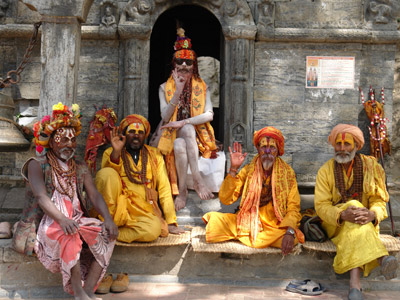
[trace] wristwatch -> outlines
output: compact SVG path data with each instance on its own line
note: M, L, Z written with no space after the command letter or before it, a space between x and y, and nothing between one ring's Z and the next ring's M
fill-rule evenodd
M293 236L294 237L295 236L295 232L292 228L288 228L286 232L286 234L289 234Z

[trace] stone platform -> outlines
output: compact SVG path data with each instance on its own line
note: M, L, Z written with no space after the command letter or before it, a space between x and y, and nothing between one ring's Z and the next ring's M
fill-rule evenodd
M269 253L242 254L222 252L195 252L192 241L178 245L174 245L146 247L134 247L116 246L112 258L108 271L112 273L128 272L135 281L156 281L163 283L171 281L185 284L190 283L258 286L273 285L277 286L294 279L312 279L320 281L332 288L346 289L348 282L348 275L338 275L333 272L332 266L334 253L308 250L304 248L297 254L293 254L283 257L279 252ZM14 293L29 293L33 295L42 293L51 287L59 291L57 296L42 299L60 298L63 292L58 288L61 284L61 274L53 274L47 271L35 257L26 257L17 253L10 248L11 240L0 240L0 298L4 296L12 299ZM201 217L205 212L214 211L233 212L236 207L221 205L218 198L207 201L201 201L194 192L190 191L187 206L177 214L179 224L189 231L198 226L204 226ZM377 269L369 277L361 279L365 291L400 291L400 279L385 281ZM4 205L23 203L23 189L15 188L13 192L8 191L2 202L4 214ZM302 201L302 209L312 206L313 202L313 195L301 195ZM387 231L385 227L390 230L390 225L387 221L382 227L383 231ZM398 261L400 256L396 253Z

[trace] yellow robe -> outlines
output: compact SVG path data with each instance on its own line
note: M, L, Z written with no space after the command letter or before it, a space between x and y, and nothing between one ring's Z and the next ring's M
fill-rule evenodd
M286 214L280 223L276 217L272 201L266 205L259 208L259 215L262 226L262 231L257 234L257 238L254 247L259 248L273 247L280 248L284 234L289 226L295 229L296 233L295 244L299 242L304 242L304 236L298 229L299 223L301 218L300 211L300 198L296 182L295 181L290 190L286 203ZM206 241L210 243L219 242L235 239L240 241L247 246L253 247L250 238L249 233L238 234L237 225L237 214L214 212L209 212L202 217L206 225ZM245 165L235 178L228 174L221 186L219 194L220 201L224 204L229 205L237 201L242 194L247 181L250 165Z
M119 229L118 241L129 243L135 241L148 242L156 239L161 234L161 222L154 212L152 205L146 201L144 185L131 182L127 177L121 157L118 165L114 163L109 159L113 148L109 148L104 152L102 162L102 169L97 173L95 182L98 189L103 196L108 206L110 213ZM153 173L150 165L150 161L147 162L146 186L151 187L152 180L155 180L158 193L160 207L164 214L164 218L168 224L173 224L177 225L176 220L175 208L173 200L166 170L162 155L156 148L146 146L149 151L151 151L156 161L157 170ZM141 171L141 155L137 166L129 154L128 156L133 171ZM140 181L138 174L132 174L136 180Z
M335 185L334 168L334 159L330 160L323 165L318 172L315 189L315 208L317 213L323 221L322 225L331 239L335 244L337 248L337 253L335 257L333 266L336 273L341 274L360 266L364 272L364 276L368 276L372 269L378 266L377 258L388 254L388 253L379 238L379 223L387 217L386 207L389 197L385 185L385 175L384 171L374 157L361 155L363 163L363 192L362 201L354 200L338 204L341 198L338 190ZM374 212L376 217L375 224L369 223L364 225L360 225L345 221L341 225L339 221L341 212L351 205L359 207L365 207ZM351 173L349 179L344 171L344 178L347 190L353 184L353 172Z

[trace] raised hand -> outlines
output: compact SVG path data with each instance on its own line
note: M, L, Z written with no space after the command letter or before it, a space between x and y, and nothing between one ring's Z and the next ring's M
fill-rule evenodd
M238 142L234 142L233 147L233 152L230 146L229 147L231 166L231 168L236 170L241 166L245 159L247 155L247 152L243 154L242 151L242 147L240 143Z
M121 133L119 126L118 126L114 128L113 129L110 134L111 145L112 145L114 151L121 153L126 141L126 137Z
M172 71L172 75L175 82L176 90L179 94L181 93L186 83L187 79L188 78L186 78L180 74L178 74L178 72L176 68Z

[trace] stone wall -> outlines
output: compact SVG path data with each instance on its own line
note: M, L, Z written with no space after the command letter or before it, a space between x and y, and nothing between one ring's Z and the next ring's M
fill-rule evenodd
M96 108L105 104L115 109L121 119L132 105L136 108L137 102L144 99L127 99L126 78L135 80L148 71L145 65L141 65L141 74L130 74L126 64L146 61L143 56L150 45L145 42L156 19L165 10L177 4L193 4L203 6L216 16L221 24L226 50L225 55L231 55L233 61L221 62L221 66L239 74L226 74L224 85L231 79L232 94L250 97L250 102L242 102L249 107L236 105L237 99L229 99L231 105L236 107L227 113L240 114L251 112L253 118L246 124L251 141L252 131L271 124L282 130L287 140L285 159L292 165L298 176L298 182L313 183L317 170L333 153L326 140L331 128L339 122L357 124L367 133L365 118L357 87L361 86L366 94L369 84L378 89L385 86L386 114L390 121L389 125L394 153L389 162L390 181L399 182L400 174L395 167L399 162L399 81L398 74L400 57L398 43L400 39L396 19L400 14L400 8L397 2L358 0L317 0L187 1L147 0L142 3L151 3L150 8L127 25L117 25L127 4L133 5L134 1L105 1L95 0L82 27L82 36L76 102L81 106L83 129L79 140L78 157L83 158L88 126ZM40 15L30 10L22 2L8 0L8 5L0 19L0 77L17 66L23 56L33 28L32 23L40 20ZM355 89L305 89L306 56L355 56ZM23 72L21 81L18 85L2 90L15 98L20 124L32 124L39 105L41 69L40 41L32 53L32 59ZM31 153L3 153L0 157L0 180L17 176L22 163ZM116 24L108 26L103 21L106 5L110 5ZM235 57L235 49L252 52L242 61ZM376 2L386 6L391 14L378 10ZM231 25L244 20L248 23L232 29ZM243 79L251 85L249 90L243 90ZM136 48L127 56L129 42ZM231 128L225 128L225 134L231 135ZM220 97L230 97L225 90ZM239 70L248 64L250 70ZM254 151L250 141L248 151ZM257 30L256 35L252 34L253 26ZM249 10L253 21L248 21ZM131 92L136 97L141 93Z

